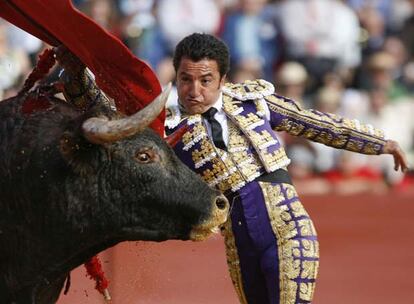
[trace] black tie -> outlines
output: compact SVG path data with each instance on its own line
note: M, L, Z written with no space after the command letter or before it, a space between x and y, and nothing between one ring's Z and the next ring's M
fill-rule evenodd
M211 108L202 114L202 115L209 123L211 127L212 135L215 146L221 149L226 150L226 146L223 139L223 134L222 136L223 131L221 126L219 122L214 118L214 116L218 111L216 108L212 107Z

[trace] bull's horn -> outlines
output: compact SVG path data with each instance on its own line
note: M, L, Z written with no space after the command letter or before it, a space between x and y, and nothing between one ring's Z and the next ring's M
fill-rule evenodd
M153 101L140 111L130 116L115 120L110 120L106 117L93 117L88 119L83 123L82 127L84 135L88 141L97 144L109 143L118 141L122 139L133 135L143 130L153 121L154 121L159 114L163 109L168 98L171 88L171 82L164 91Z
M180 139L181 139L185 132L187 132L189 128L188 129L188 125L184 125L184 126L177 130L173 133L166 137L164 139L168 145L172 148L174 148Z

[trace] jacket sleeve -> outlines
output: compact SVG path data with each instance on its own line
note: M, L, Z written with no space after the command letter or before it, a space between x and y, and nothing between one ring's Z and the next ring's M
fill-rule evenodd
M76 74L67 73L64 71L61 76L60 79L64 86L64 94L66 99L77 107L81 109L85 110L97 103L97 102L106 104L108 106L112 106L113 108L113 103L103 92L96 84L93 76L86 68L80 72Z
M277 131L285 131L292 135L304 137L312 141L318 142L334 148L343 149L360 153L377 155L382 153L385 142L383 131L374 128L370 125L361 124L358 120L347 119L334 114L321 112L316 110L308 109L302 109L295 101L279 95L273 94L265 97L265 100L270 112L270 122L273 129Z
M67 101L71 103L80 109L85 110L91 107L97 102L106 104L108 106L112 105L111 101L96 84L95 81L94 76L79 59L75 55L65 48L56 48L57 60L63 69L60 75L60 81L63 85L63 93Z

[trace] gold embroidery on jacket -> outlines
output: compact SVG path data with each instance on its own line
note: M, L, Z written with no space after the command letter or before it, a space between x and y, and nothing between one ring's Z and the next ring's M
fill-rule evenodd
M205 126L200 123L195 125L193 130L203 135L199 140L200 146L192 151L192 159L196 168L201 168L206 165L209 164L200 174L204 181L208 183L210 186L215 187L222 191L230 190L235 191L244 186L247 182L251 181L260 176L263 166L257 156L253 153L248 153L249 145L248 140L243 137L231 121L228 122L229 132L229 137L228 152L215 148L208 137L203 134L206 134ZM186 137L186 143L193 141L198 136L188 135L189 140Z
M249 130L251 131L248 131L248 135L251 140L254 144L256 146L261 150L263 150L272 145L277 144L277 142L267 130L264 130L260 132L260 133L253 130Z
M316 137L319 132L318 130L311 128L309 128L304 131L304 137L308 139L312 140Z
M314 140L317 142L325 144L327 144L331 143L333 139L333 135L324 131L321 131L316 137Z
M350 151L357 152L362 150L363 143L362 141L358 141L354 139L349 139L346 145L346 149Z
M231 152L244 151L248 150L249 144L248 139L247 141L246 137L241 135L239 130L235 127L233 123L229 122L228 126L229 128L229 139L228 150Z
M244 110L242 106L240 101L228 102L226 102L224 101L231 100L231 97L229 96L223 95L223 109L228 113L232 115L236 115L240 114Z
M285 152L283 146L273 152L269 153L267 148L277 144L277 139L271 136L271 134L267 131L262 131L261 134L255 131L254 128L265 123L264 119L253 113L249 113L247 117L240 115L233 115L225 109L232 107L229 105L239 104L238 100L232 100L230 96L223 95L223 106L231 124L235 124L243 135L238 135L245 139L244 144L252 146L256 153L254 153L260 160L261 164L267 172L270 172L288 165L290 161ZM229 151L232 153L233 149L240 150L240 146L237 148L233 148L229 147ZM263 135L266 139L261 138Z
M303 131L305 128L306 127L302 124L292 121L288 120L290 119L284 118L286 119L282 119L281 123L277 126L275 128L276 131L286 131L290 134L296 136L300 135Z
M238 83L234 84L232 83L228 83L223 87L223 91L224 95L230 96L232 98L243 101L250 100L255 100L274 93L274 86L270 83L266 81L261 79L255 80L248 80L242 83Z
M368 143L364 146L363 151L363 153L368 154L375 154L381 149L380 145L372 143Z
M207 134L206 130L201 123L196 123L193 128L184 133L182 137L182 141L184 145L184 149L185 151L189 150L189 149L203 138L207 138Z
M270 153L264 152L262 154L262 158L268 169L268 171L273 171L289 164L291 162L290 161L287 156L283 147L280 147L280 148Z
M217 154L213 146L209 141L207 137L203 137L201 140L200 150L195 149L192 153L192 158L195 164L195 168L199 168L205 164L211 161Z
M253 113L248 113L247 116L237 115L233 117L238 121L239 124L243 129L250 130L254 129L256 127L264 124L264 120L257 115Z
M330 130L336 135L332 138L326 134L320 135L321 131L315 128L310 127L302 133L306 138L338 148L342 148L345 144L350 136L354 137L358 140L365 140L375 144L369 149L362 149L362 145L353 143L345 147L358 152L376 154L380 152L381 147L385 142L383 132L368 125L361 125L357 120L345 119L333 114L327 114L310 110L301 110L296 104L284 100L274 95L270 95L265 97L270 110L291 118L283 119L281 123L276 129L280 131L283 130L295 135L299 135L298 130L303 129L305 124ZM289 121L295 120L300 126L296 126L292 129L293 124ZM300 122L304 123L301 126Z
M341 148L346 144L347 140L347 136L341 135L339 135L335 137L332 141L332 146L334 147Z

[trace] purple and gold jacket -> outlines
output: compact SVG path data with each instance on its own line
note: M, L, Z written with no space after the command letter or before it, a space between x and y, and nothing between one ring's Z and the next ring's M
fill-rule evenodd
M264 173L268 173L287 166L290 162L284 149L274 131L285 131L292 135L299 136L336 148L367 154L381 154L385 142L383 133L369 125L362 125L356 120L345 119L336 115L317 111L302 109L295 101L275 94L273 85L263 80L255 80L237 84L226 84L223 88L223 109L228 119L229 137L227 151L216 148L208 135L207 128L201 115L187 115L181 112L179 106L174 106L168 109L169 114L166 121L166 128L171 133L187 125L188 129L177 144L174 149L179 158L190 168L197 173L210 185L224 192L229 190L234 192ZM266 113L271 113L268 120Z

